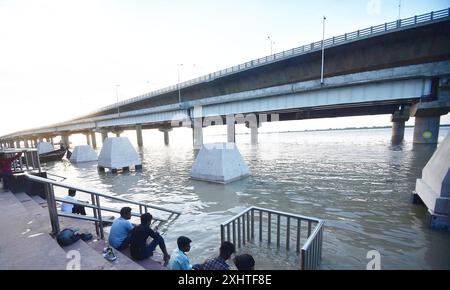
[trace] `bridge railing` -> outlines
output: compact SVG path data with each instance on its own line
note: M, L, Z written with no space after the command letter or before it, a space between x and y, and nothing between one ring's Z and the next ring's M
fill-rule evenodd
M194 85L200 83L209 81L235 73L277 61L301 55L313 51L322 49L322 41L318 41L312 43L253 60L231 67L174 85L167 87L133 98L126 100L101 108L90 113L91 114L106 110L111 109L148 98ZM430 22L450 17L450 8L411 17L390 22L347 33L329 38L323 41L323 46L327 48L368 37L376 36L376 35L408 27L420 25Z
M279 249L283 244L287 252L295 247L297 255L299 254L301 269L306 270L316 269L320 265L322 254L322 242L324 221L319 219L257 207L251 207L247 209L221 224L221 242L228 241L233 242L238 249L247 244L259 241L259 243L266 242L270 245L274 242ZM302 240L304 242L302 247Z
M63 217L94 222L97 235L104 240L104 232L103 225L106 220L102 217L104 212L120 213L120 208L108 207L104 206L102 200L107 200L111 202L117 202L138 208L140 210L132 209L132 216L137 217L152 210L164 215L166 217L157 217L153 214L153 224L160 228L163 233L168 227L172 223L180 216L180 212L157 206L140 202L125 199L113 196L77 186L46 178L36 176L25 173L26 178L34 182L42 183L45 187L45 192L53 235L59 233L60 229L59 217ZM91 203L77 202L73 202L56 197L54 191L54 186L69 189L73 189L79 192L85 193L89 195L91 199ZM57 206L57 201L75 205L80 205L92 210L93 216L85 216L58 211Z

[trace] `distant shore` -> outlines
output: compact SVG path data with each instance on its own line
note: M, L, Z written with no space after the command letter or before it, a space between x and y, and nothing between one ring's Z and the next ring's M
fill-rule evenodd
M287 133L308 132L317 132L332 131L336 131L357 130L363 130L384 129L389 129L393 127L391 126L376 126L372 127L357 127L335 128L322 129L302 130L291 130L272 132L259 132L259 134L263 134L282 133ZM440 128L450 128L450 124L446 124L444 125L440 125ZM236 135L246 135L251 133L249 132L247 133L236 133ZM412 125L408 125L404 127L407 128L414 128L414 126ZM227 134L215 134L211 136L222 136Z

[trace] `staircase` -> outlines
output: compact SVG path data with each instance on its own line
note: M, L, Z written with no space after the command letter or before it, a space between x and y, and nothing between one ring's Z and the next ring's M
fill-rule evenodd
M0 192L0 223L2 231L0 238L0 270L8 270L16 269L23 270L65 270L73 259L72 250L78 251L80 259L79 268L83 270L164 270L162 254L155 252L154 256L144 261L134 261L130 256L129 251L120 252L114 251L118 259L113 262L106 260L102 255L103 248L107 246L106 242L100 239L92 232L93 226L92 222L64 218L60 218L61 229L68 227L78 227L81 232L91 232L94 236L93 240L86 242L80 240L69 246L63 248L50 236L51 229L46 201L38 196L30 196L25 193Z

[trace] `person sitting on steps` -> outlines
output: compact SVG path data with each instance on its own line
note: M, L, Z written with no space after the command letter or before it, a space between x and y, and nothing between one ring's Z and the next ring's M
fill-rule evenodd
M120 212L121 217L115 220L112 225L111 228L108 241L110 246L120 251L125 249L130 245L131 234L134 227L130 222L131 216L132 216L130 207L123 207Z
M66 203L63 202L61 206L61 211L68 213L86 215L85 208L84 206L76 204ZM74 198L76 194L76 190L74 189L70 189L68 190L68 194L64 199L64 200L72 202L81 202Z
M190 251L191 248L190 243L193 242L189 238L184 236L180 236L177 240L178 249L176 250L173 258L171 261L169 268L173 270L192 270L192 266L189 261L189 259L186 254L186 253Z
M151 228L152 215L149 213L145 213L140 216L141 224L133 229L131 236L130 247L130 252L133 259L137 260L141 260L146 259L152 256L155 249L159 246L164 255L164 266L168 266L167 265L170 259L170 255L168 254L164 240L159 233ZM148 237L151 237L153 240L148 245L147 242Z

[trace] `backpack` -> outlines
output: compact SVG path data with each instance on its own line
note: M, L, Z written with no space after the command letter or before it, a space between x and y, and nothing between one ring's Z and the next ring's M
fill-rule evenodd
M57 236L56 239L58 243L61 247L64 247L72 244L79 240L81 238L80 235L77 234L76 235L74 230L69 228L65 228L67 229L63 229Z

